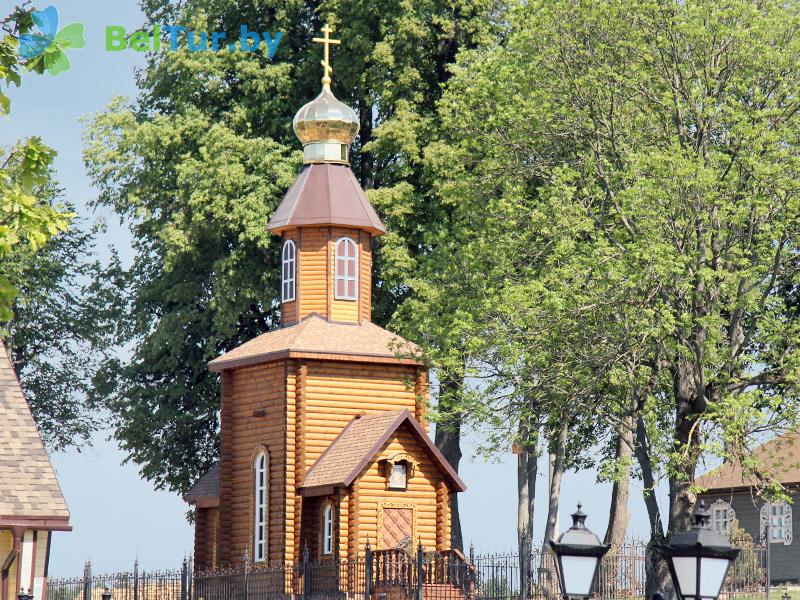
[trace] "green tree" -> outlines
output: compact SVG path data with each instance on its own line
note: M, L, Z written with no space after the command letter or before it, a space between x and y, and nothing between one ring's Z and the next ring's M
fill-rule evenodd
M800 217L798 186L800 116L798 112L798 4L793 2L640 2L619 3L532 2L513 13L507 44L462 54L441 104L446 134L430 151L430 163L445 180L440 189L456 204L471 243L442 252L452 263L477 267L490 301L470 315L488 343L474 356L513 383L529 384L541 397L548 411L591 412L609 431L625 415L638 425L636 454L647 491L661 475L669 481L669 514L661 516L651 493L646 491L653 540L687 525L693 501L692 480L703 453L741 461L774 492L777 484L749 456L753 442L797 425L798 319L782 292L788 280L797 285ZM436 285L447 290L452 282L446 277ZM514 431L513 404L507 431ZM503 227L484 229L495 218ZM497 276L486 264L502 265Z
M80 219L75 219L68 231L58 234L35 251L25 246L19 247L0 264L0 274L12 282L19 293L13 304L13 318L2 326L6 331L14 365L23 385L30 408L47 447L53 451L85 444L98 425L97 408L90 401L92 379L102 359L107 356L114 338L114 313L120 296L119 267L115 255L106 267L95 256L95 236L100 224L90 228ZM50 192L42 192L43 197L52 196Z
M45 441L52 450L87 441L94 425L86 399L91 374L106 346L110 327L104 308L113 306L107 277L114 272L114 264L106 271L92 257L94 232L74 225L72 207L57 202L59 193L53 180L52 163L55 153L38 138L30 138L0 151L0 333L9 343L15 368L23 383L32 412ZM0 79L5 85L0 91L0 115L9 114L11 105L4 87L21 84L23 71L42 73L47 69L43 60L21 61L18 54L19 37L32 29L32 8L28 3L14 9L0 23L5 34L0 41Z
M33 248L39 248L52 236L67 228L71 214L38 199L33 191L47 182L54 153L37 138L31 138L6 149L0 157L0 258L6 257L19 245L26 244ZM4 87L21 84L21 71L24 67L17 53L20 35L26 33L32 26L31 10L17 7L0 22L5 35L0 41L0 82ZM17 290L7 278L0 277L0 320L7 320L11 315L11 309ZM4 89L0 88L0 117L10 113L11 103Z
M90 174L101 191L98 204L112 207L131 226L137 256L128 276L127 304L119 321L119 342L134 348L130 361L107 360L96 380L97 394L114 413L116 436L130 457L157 486L184 491L217 457L218 378L207 373L206 361L277 325L277 242L265 230L266 222L300 167L300 152L290 126L294 112L320 92L319 50L310 41L328 19L343 42L334 52L334 92L361 114L361 132L352 164L364 187L388 190L372 197L392 232L378 249L375 280L376 322L385 323L404 294L403 275L414 268L413 257L425 251L420 226L433 211L412 190L424 190L431 183L422 179L421 153L435 128L435 103L449 63L460 48L476 44L493 30L498 10L494 1L469 2L369 3L339 0L316 3L264 1L193 0L179 5L165 0L149 0L143 4L149 24L168 20L194 29L227 31L230 39L237 39L240 23L259 31L284 32L274 61L264 53L166 52L151 56L139 82L142 93L134 105L118 100L89 124L85 154ZM412 220L408 213L423 207L427 211ZM433 218L422 228L438 226Z

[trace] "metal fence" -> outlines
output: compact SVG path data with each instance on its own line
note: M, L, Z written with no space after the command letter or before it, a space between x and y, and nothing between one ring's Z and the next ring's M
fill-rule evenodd
M193 573L190 562L185 560L181 569L170 571L141 571L135 564L133 571L106 575L93 575L88 564L83 577L48 580L46 600L553 600L560 597L553 554L534 549L522 556L518 553L476 555L473 551L466 557L458 551L431 553L418 552L410 554L402 550L368 551L366 556L345 561L323 561L253 567L243 560L241 568L205 573ZM645 544L630 543L613 549L602 560L595 583L595 595L606 600L636 600L645 598L646 566ZM730 571L721 598L725 600L766 600L766 550L762 547L744 548Z

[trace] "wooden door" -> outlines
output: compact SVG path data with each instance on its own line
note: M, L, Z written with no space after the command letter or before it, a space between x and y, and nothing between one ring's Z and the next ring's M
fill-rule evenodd
M383 507L381 538L383 542L383 549L406 548L413 548L412 544L414 529L414 512L412 508Z

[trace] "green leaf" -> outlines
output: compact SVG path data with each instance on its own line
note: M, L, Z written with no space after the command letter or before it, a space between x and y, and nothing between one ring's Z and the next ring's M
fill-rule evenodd
M56 35L54 39L55 44L65 49L70 48L85 48L84 24L80 23L71 23L59 31Z
M60 49L57 48L53 51L48 50L44 58L45 68L50 75L55 76L62 72L67 71L70 67L70 62L66 54Z

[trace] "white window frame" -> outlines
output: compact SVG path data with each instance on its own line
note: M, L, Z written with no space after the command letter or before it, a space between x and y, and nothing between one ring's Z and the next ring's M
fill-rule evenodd
M296 273L297 259L296 244L291 240L286 240L283 246L281 256L281 302L288 302L294 301L296 297Z
M333 504L330 502L324 502L322 510L322 552L323 556L331 556L333 553L334 529L334 521Z
M388 490L404 491L407 490L408 480L408 463L404 461L400 461L391 464L390 468Z
M793 538L792 506L785 502L779 502L775 503L765 503L762 507L760 515L761 542L787 545L791 545ZM766 539L768 521L770 524L770 540Z
M736 517L736 514L730 503L718 498L717 500L710 505L709 509L711 513L713 530L725 536L729 536L731 531L732 525Z
M351 237L343 237L336 240L335 249L334 280L334 299L341 300L355 301L358 299L359 257L358 245ZM353 261L353 276L347 276L348 264ZM352 246L353 252L353 258L348 257L344 249ZM351 296L347 292L348 285L352 280L354 292ZM339 294L339 281L343 282L344 294ZM340 261L344 264L343 275L339 275L339 267Z
M266 561L267 539L269 471L269 465L268 454L262 450L256 456L254 463L254 535L253 558L254 562L262 562Z

